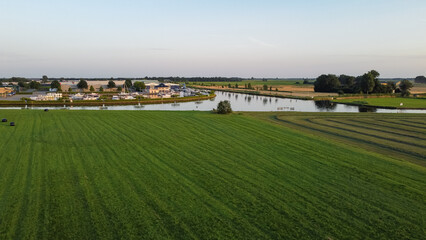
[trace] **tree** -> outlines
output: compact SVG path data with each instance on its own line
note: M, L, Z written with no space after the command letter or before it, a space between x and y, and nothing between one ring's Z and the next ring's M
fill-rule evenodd
M29 87L27 83L23 81L19 81L18 84L18 86L24 88L28 88Z
M381 84L378 82L378 78L380 75L377 71L373 70L372 70L367 73L364 74L361 78L360 84L361 90L362 91L367 93L368 94L372 92L377 84Z
M108 83L107 87L110 88L115 88L116 86L115 82L112 80L111 79Z
M40 83L35 81L31 81L29 85L30 88L33 89L39 89L41 85Z
M132 81L128 79L126 80L125 81L125 87L128 89L132 88Z
M72 92L72 88L70 87L69 86L68 92L71 93Z
M248 89L252 89L252 87L251 83L248 83L247 87Z
M401 91L401 96L406 97L407 97L411 94L409 90L413 87L413 84L408 80L404 80L400 83L399 88Z
M220 114L225 114L232 113L232 110L231 105L229 101L225 100L226 101L220 101L218 104L217 109L217 113Z
M62 89L60 84L59 87L57 89L58 92L62 92Z
M88 89L88 85L86 80L82 79L81 79L77 85L78 88L81 89Z
M60 84L58 80L55 80L51 82L51 88L53 89L57 88L55 89L59 89L61 85Z
M263 86L263 90L267 91L268 89L268 88L267 84L264 84Z
M102 92L104 91L103 87L101 86L100 85L99 91Z
M89 92L94 92L95 90L93 86L91 85L89 89L91 91Z
M140 92L141 91L147 87L145 86L144 82L137 81L139 82L135 82L133 85L133 86L135 89L135 90Z
M385 88L384 92L387 93L394 93L394 92L396 88L396 86L394 82L387 82L386 86L383 88Z
M336 75L330 74L327 75L323 74L317 78L314 84L314 91L317 92L332 92L337 91L340 86L340 82Z
M120 85L117 89L117 91L121 92L122 91L122 87Z
M43 75L42 78L42 82L44 83L48 81L48 77L45 75Z
M352 88L355 82L355 77L342 74L342 75L339 76L339 81L342 87L343 86L347 88Z
M424 76L417 76L415 79L415 83L426 83L426 77Z

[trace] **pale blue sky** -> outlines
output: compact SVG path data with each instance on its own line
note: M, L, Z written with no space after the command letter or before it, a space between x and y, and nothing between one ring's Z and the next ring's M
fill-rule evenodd
M153 1L119 0L0 0L0 77L22 76L29 77L40 77L45 74L52 77L78 77L201 76L280 77L315 77L322 73L329 73L358 75L375 68L385 77L413 77L426 74L426 0L303 0L299 1L271 0L157 0Z

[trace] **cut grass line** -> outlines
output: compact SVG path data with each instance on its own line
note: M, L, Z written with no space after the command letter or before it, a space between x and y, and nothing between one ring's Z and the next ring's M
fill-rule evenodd
M288 124L297 126L308 130L320 132L332 137L337 137L349 140L349 142L356 142L366 144L366 145L379 147L388 151L391 151L395 153L393 154L401 155L401 154L406 157L405 158L409 157L411 161L415 162L414 163L422 165L422 166L426 164L423 160L425 160L423 156L419 154L413 154L412 152L397 148L384 144L380 144L374 141L369 141L361 138L357 138L343 134L339 133L336 131L326 130L315 127L307 126L306 124L302 124L284 120L279 118L276 119L279 121L281 121ZM397 159L398 161L398 158L394 158ZM393 155L388 155L391 156Z
M391 123L399 125L406 126L414 128L415 131L421 131L422 133L426 133L426 125L422 124L407 124L407 122L403 121L402 123L401 121L397 122L396 123L394 119L384 119L386 120L381 119L380 121L387 123Z
M373 129L371 128L365 127L361 127L344 123L330 119L327 119L326 122L330 122L335 124L333 125L324 124L326 125L340 129L364 135L378 138L383 139L390 141L401 143L413 146L416 146L420 148L424 148L425 144L422 143L424 142L414 141L416 140L412 138L414 137L394 135L395 134L391 132L387 132L388 134L385 135L389 137L384 137L382 133L386 132L387 131Z
M380 124L372 122L365 121L361 121L356 119L349 119L345 120L356 126L365 128L384 132L392 134L396 134L414 138L421 140L426 140L426 134L418 133L418 135L416 135L411 131L401 128L397 128L388 126L384 124ZM366 127L367 123L371 127ZM353 124L355 123L360 123L358 124ZM375 126L374 128L371 126Z
M371 144L395 150L406 153L411 155L416 156L422 159L426 159L425 158L424 154L419 154L421 153L409 151L404 148L402 148L395 146L389 144L387 145L384 143L377 143L377 139L378 140L382 138L378 138L375 136L369 136L376 140L365 140L365 138L366 134L359 133L355 131L350 131L343 128L339 128L334 126L331 126L315 122L310 119L307 119L306 121L313 124L331 129L337 132L339 132L334 129L342 130L340 131L346 132L350 132L354 133L359 135L351 135L353 137L350 137L345 134L337 134L340 136L346 136L349 138L357 139L355 140L358 141L365 142ZM405 144L402 142L400 142L394 141L398 143ZM388 140L390 139L383 138L383 139ZM330 130L329 133L331 133Z

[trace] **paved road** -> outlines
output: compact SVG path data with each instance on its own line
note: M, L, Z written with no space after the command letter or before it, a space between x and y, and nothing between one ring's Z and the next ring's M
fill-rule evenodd
M20 94L16 94L18 95L8 96L6 98L4 97L0 97L0 101L6 101L4 100L11 101L18 101L25 97L25 98L29 98L35 95L29 95L31 94L26 95Z

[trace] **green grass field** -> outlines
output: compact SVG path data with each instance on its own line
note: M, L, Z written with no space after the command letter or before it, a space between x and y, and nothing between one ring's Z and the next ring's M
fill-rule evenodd
M358 103L362 102L363 105L377 106L384 107L408 108L426 108L426 98L363 98L361 99L343 99L335 100L335 102L344 103ZM403 105L402 106L399 104L403 103Z
M244 113L225 116L202 112L98 111L72 111L0 110L0 116L16 123L15 128L0 122L0 239L269 239L420 239L425 237L426 195L425 143L426 135L425 115L353 114L309 114L308 118L300 114ZM376 139L373 135L381 135L377 139L379 149L369 147ZM339 126L333 132L329 125ZM372 132L368 134L363 126L367 126ZM346 123L355 123L350 128ZM362 136L369 137L364 142Z

